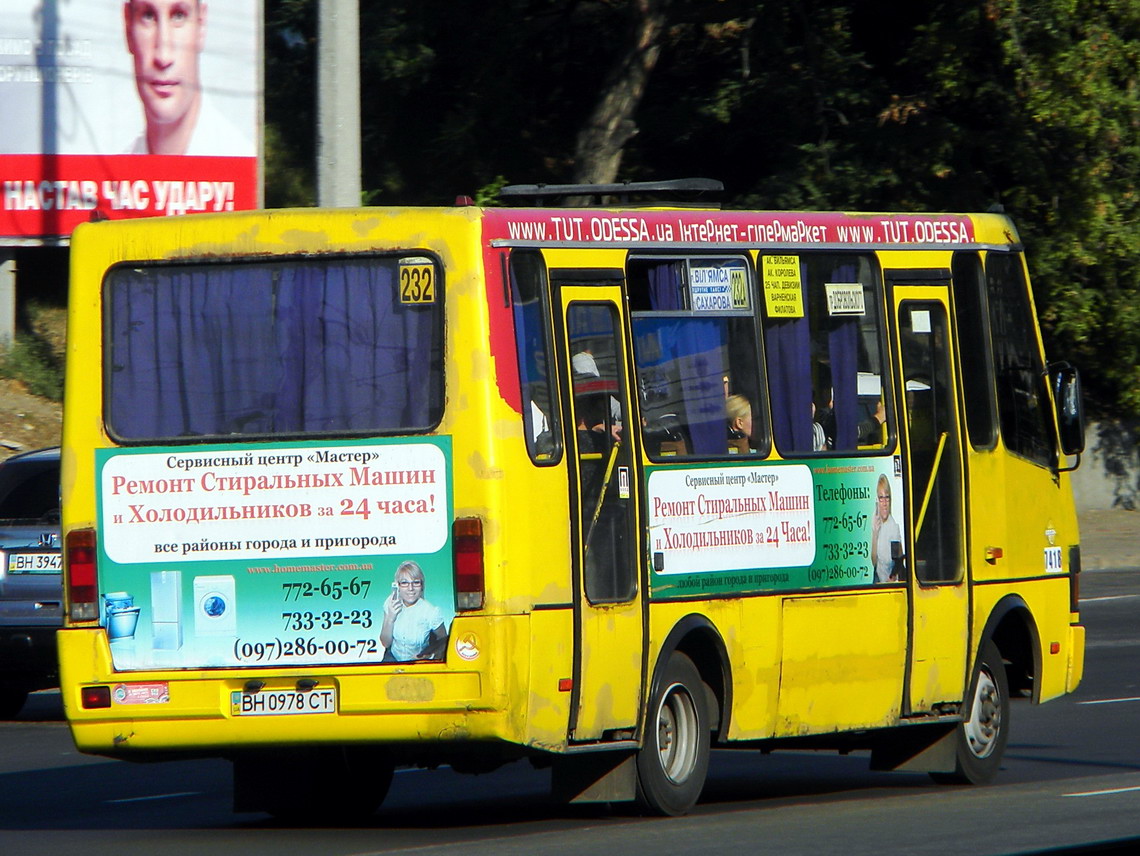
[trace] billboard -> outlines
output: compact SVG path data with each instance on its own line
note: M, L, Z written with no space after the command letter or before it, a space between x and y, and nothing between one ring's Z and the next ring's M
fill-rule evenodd
M5 118L0 137L0 238L24 242L68 236L78 223L93 219L174 215L253 208L258 205L258 157L260 126L261 0L0 0L0 114Z

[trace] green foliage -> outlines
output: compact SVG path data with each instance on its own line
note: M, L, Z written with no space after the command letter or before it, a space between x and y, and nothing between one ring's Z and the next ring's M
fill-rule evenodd
M310 205L315 198L315 158L316 0L265 0L265 194L267 207L297 204Z
M1140 249L1140 86L1140 8L1135 3L1101 0L1077 4L1066 0L1038 0L1034 2L995 1L990 6L992 22L1007 75L1018 98L1027 145L1017 145L1019 215L1036 274L1040 314L1058 350L1090 369L1089 381L1097 403L1113 411L1140 415L1140 313L1137 308L1140 280L1135 261Z
M1116 416L1140 416L1140 195L1140 5L1131 0L947 0L934 4L752 0L669 0L661 54L633 121L637 131L623 151L621 180L707 176L725 181L728 207L919 211L977 211L1000 203L1015 220L1025 243L1050 357L1070 359L1081 368L1095 408ZM628 46L628 7L612 0L491 0L477 4L444 0L397 0L361 6L364 199L377 204L448 204L461 193L490 205L505 175L520 183L567 181L574 174L574 141L602 92L606 71ZM309 205L314 147L315 0L267 0L267 197Z
M61 401L63 392L63 370L61 362L53 353L49 344L37 335L23 332L17 334L11 347L0 358L0 377L15 379L21 381L29 392L55 401Z
M66 339L66 292L21 300L17 309L18 323L15 338L8 348L0 350L0 377L18 380L32 393L56 401L62 400L64 369L64 347ZM51 277L40 258L40 264L29 263L29 270L44 275L49 281ZM61 254L55 261L66 260Z
M266 208L305 207L315 204L316 194L312 171L298 164L296 152L285 144L282 131L278 125L267 123L264 129L265 186L264 191Z
M499 205L498 195L500 190L509 183L505 177L501 176L497 176L492 181L477 190L473 200L476 205L486 207Z

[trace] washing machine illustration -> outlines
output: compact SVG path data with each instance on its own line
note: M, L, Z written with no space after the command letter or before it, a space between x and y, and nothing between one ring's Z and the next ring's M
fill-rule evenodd
M237 630L236 592L235 577L227 575L210 575L194 577L193 586L195 632L198 636L236 636Z

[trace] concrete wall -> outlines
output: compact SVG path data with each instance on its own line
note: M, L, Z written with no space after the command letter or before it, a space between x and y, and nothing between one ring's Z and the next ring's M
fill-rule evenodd
M1079 469L1073 475L1073 486L1078 512L1118 508L1132 510L1140 508L1140 421L1127 422L1112 421L1088 424L1086 436L1086 450L1081 460Z

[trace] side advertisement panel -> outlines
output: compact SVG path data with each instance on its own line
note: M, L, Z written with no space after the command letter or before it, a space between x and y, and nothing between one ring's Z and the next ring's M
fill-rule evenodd
M900 457L833 459L808 463L769 463L649 468L647 493L653 596L666 598L740 593L846 587L899 581L905 577L905 542L899 522L903 499Z
M454 611L450 523L452 518L450 437L413 440L210 446L98 450L99 576L102 608L116 670L398 662L442 658Z

